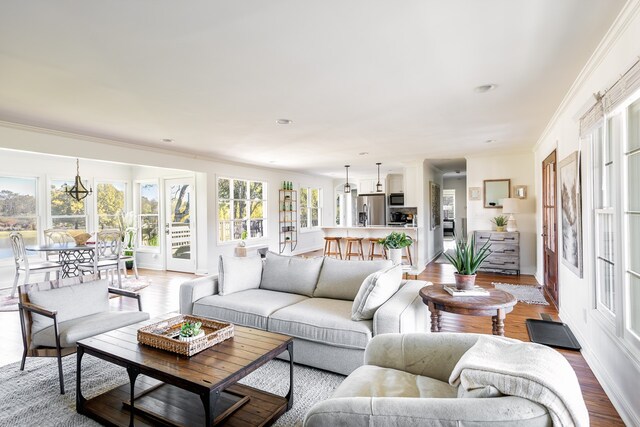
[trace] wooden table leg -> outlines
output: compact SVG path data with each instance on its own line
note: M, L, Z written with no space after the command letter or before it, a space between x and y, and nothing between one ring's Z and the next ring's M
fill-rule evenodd
M497 335L497 316L492 316L492 333L493 335Z
M494 317L496 322L496 329L495 327L494 335L504 336L504 321L506 317L506 313L505 313L504 309L498 309L498 314Z
M439 332L440 330L440 311L435 308L435 306L432 302L428 302L428 307L431 313L431 332Z

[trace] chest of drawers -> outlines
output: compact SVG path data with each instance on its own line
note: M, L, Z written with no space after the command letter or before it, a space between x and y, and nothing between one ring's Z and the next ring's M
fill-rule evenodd
M490 249L491 253L481 266L479 271L494 272L505 274L520 274L520 237L519 232L474 231L475 242L476 250L482 247L487 242L491 243Z

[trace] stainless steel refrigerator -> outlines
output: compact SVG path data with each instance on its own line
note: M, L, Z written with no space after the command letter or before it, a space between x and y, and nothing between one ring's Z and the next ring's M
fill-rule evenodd
M359 226L386 226L386 195L383 193L375 193L373 194L366 194L358 195L357 200L358 222Z

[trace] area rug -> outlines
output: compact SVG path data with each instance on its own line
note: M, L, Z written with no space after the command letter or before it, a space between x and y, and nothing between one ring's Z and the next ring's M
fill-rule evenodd
M97 423L75 412L75 368L76 358L74 354L63 359L66 394L60 396L56 360L52 358L28 358L23 372L19 371L19 362L3 366L0 373L0 426L16 426L20 425L39 426L100 426ZM295 364L294 371L294 406L276 421L275 426L300 426L307 411L317 402L328 398L345 377L340 375ZM82 389L84 397L89 398L129 382L125 369L85 354L82 363ZM289 368L288 362L273 360L239 382L284 396L288 388Z
M502 283L492 282L492 283L496 288L510 293L516 297L518 301L529 304L544 305L549 305L544 296L540 287L527 285L518 285Z
M443 253L435 260L435 263L444 264L450 264L450 263ZM455 257L455 252L453 249L449 249L445 252L450 256Z
M10 295L11 291L11 288L0 290L0 312L18 311L18 299L17 290L15 295L12 299Z

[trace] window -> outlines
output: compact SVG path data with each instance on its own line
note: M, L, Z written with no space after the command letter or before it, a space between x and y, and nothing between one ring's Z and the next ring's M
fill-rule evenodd
M25 244L37 244L37 219L36 188L37 178L0 177L0 259L12 258L13 254L9 238L10 233L14 231L18 231L22 234Z
M157 183L139 183L139 205L138 214L139 234L139 247L159 247L159 187Z
M321 189L305 187L300 189L300 226L301 230L315 228L321 226L321 202Z
M243 232L247 232L247 239L255 239L267 236L265 227L266 221L267 186L265 182L224 178L218 178L218 242L225 242L241 240Z
M455 219L455 189L449 189L447 190L443 190L442 195L443 193L443 205L444 219Z
M73 182L73 180L66 181L64 180L52 180L50 183L50 206L51 222L52 228L61 229L87 230L86 200L78 201L74 199L65 193L65 185L69 182ZM87 183L83 183L88 187Z
M125 209L125 197L126 183L122 182L103 182L97 184L96 188L97 218L98 229L119 228L119 213Z
M613 157L613 149L620 137L620 115L607 120L607 134L604 138L602 127L595 129L591 135L592 140L594 205L595 271L596 295L596 308L604 314L612 322L615 317L615 287L614 289L616 263L614 255L615 233L615 213L614 168L618 166Z
M624 153L624 160L626 167L624 178L626 189L625 218L625 249L627 253L624 271L625 271L626 301L626 311L627 315L625 321L626 329L637 346L640 344L640 233L640 99L629 106L627 120L628 133Z

